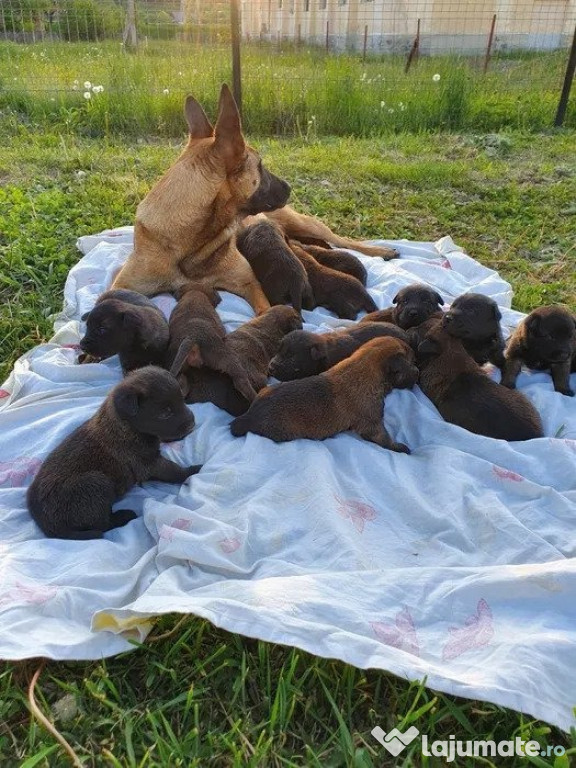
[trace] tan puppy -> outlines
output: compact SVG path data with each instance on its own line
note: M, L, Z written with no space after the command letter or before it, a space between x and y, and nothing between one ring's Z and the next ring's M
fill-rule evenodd
M357 432L361 437L393 451L411 453L406 445L393 441L383 425L384 398L394 388L411 388L417 381L418 371L414 364L414 354L408 345L398 339L383 337L372 340L362 346L351 356L323 373L303 379L286 382L262 390L247 412L230 423L233 436L242 436L250 431L279 442L303 438L321 440L349 430Z

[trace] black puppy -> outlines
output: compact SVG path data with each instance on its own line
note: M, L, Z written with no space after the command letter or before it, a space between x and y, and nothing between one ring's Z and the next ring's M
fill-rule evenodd
M461 340L465 349L480 366L490 362L502 369L504 365L504 350L505 344L500 325L501 314L497 304L494 300L484 295L473 293L466 293L455 299L448 312L443 315L442 326L449 334Z
M536 309L521 322L511 337L506 350L506 359L501 384L513 389L523 362L529 368L539 370L550 370L555 390L567 396L575 396L569 382L570 372L576 371L576 319L568 310L560 306L551 305Z
M181 440L194 429L194 417L185 405L178 383L169 373L151 365L133 372L112 390L96 414L73 432L48 455L28 490L27 501L31 515L44 533L49 537L69 539L99 539L106 531L122 526L137 517L133 511L124 509L113 512L112 505L134 485L151 479L180 484L200 470L200 466L181 467L160 455L160 441Z
M278 352L270 363L269 374L282 381L299 379L318 374L330 368L350 356L358 349L373 338L382 337L393 337L409 343L408 336L403 330L392 324L386 323L362 323L351 327L321 334L317 334L301 330L292 331L283 338Z
M80 346L91 358L102 359L118 354L122 368L124 373L148 365L162 365L168 345L169 335L168 324L161 311L146 297L134 291L120 289L105 292L98 299L94 308L81 317L87 324L85 336L80 340Z
M421 324L433 316L442 317L439 309L443 304L443 300L439 293L421 284L412 284L398 291L393 300L394 307L370 313L359 322L391 322L406 330Z
M315 306L312 291L305 270L288 245L279 227L271 221L259 221L246 227L237 237L237 247L250 264L266 296L272 305L291 303L294 309L300 312L302 308L310 310Z

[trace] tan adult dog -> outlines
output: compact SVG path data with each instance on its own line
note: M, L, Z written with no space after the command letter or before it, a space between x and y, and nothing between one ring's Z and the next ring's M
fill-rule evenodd
M318 220L299 214L286 206L290 193L289 185L265 169L257 152L245 143L237 107L228 86L223 85L220 94L218 118L213 128L199 103L191 96L186 99L185 112L190 134L186 149L138 206L134 234L134 249L112 285L113 289L130 289L150 296L163 291L173 292L192 280L213 289L226 290L245 298L258 314L269 308L269 303L249 264L236 248L236 232L242 220L264 212L274 211L273 217L287 235L301 241L324 242L342 247L352 247L368 255L391 259L397 254L392 249L365 245L337 236Z

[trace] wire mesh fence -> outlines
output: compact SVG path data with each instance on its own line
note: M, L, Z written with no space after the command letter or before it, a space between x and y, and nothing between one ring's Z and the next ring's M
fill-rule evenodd
M244 121L252 133L317 135L326 133L368 135L400 130L469 129L488 131L507 127L543 128L552 125L576 23L576 0L240 0L235 0L240 12ZM49 120L97 134L114 131L181 135L181 97L190 91L208 105L214 103L219 83L232 80L230 0L0 0L0 110L23 121ZM574 110L568 110L567 125L576 125Z

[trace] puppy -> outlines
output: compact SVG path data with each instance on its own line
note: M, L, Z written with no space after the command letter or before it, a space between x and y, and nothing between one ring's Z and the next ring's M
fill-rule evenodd
M82 316L82 320L86 322L86 333L79 343L82 350L93 359L103 359L118 354L122 368L124 373L150 364L161 365L167 349L169 337L168 324L162 313L148 298L134 291L120 289L105 292L98 299L94 308ZM80 362L86 361L84 355Z
M523 362L529 368L539 370L550 370L555 391L568 396L575 396L570 386L569 379L570 373L576 371L576 318L567 310L560 306L551 305L539 308L530 313L519 325L511 337L506 350L506 358L501 383L508 388L514 388Z
M360 260L345 250L325 248L313 245L303 245L301 242L296 244L305 251L321 264L337 271L342 272L356 278L365 286L367 282L367 272Z
M351 276L327 267L323 266L293 241L290 241L290 247L305 269L314 297L315 306L324 306L341 318L350 319L355 319L360 311L370 312L376 310L376 305L360 281Z
M484 295L472 293L466 293L455 299L448 312L444 313L442 319L442 326L449 334L461 340L466 350L480 366L490 362L502 369L504 365L504 349L505 345L500 326L501 314L497 304L494 300Z
M411 284L398 292L392 301L395 306L368 314L359 322L388 322L393 323L405 330L421 324L433 316L438 317L443 316L439 309L444 303L442 297L434 290L420 284Z
M270 363L269 374L282 381L304 378L321 373L350 356L365 343L376 337L385 336L397 338L408 344L408 335L395 325L387 323L363 323L352 327L321 334L317 334L301 330L290 333L281 341L279 350Z
M200 470L200 466L181 467L160 455L160 441L181 440L194 429L194 416L186 407L176 380L167 372L157 367L149 366L130 373L111 392L94 416L74 431L48 455L27 492L27 502L31 515L47 537L69 539L100 539L105 532L124 525L137 517L133 511L124 509L113 512L112 505L134 485L152 479L179 484Z
M511 392L492 381L466 351L460 339L453 337L437 323L418 346L417 361L420 371L419 383L422 390L431 400L445 420L477 434L509 441L519 441L542 437L543 431L540 416L528 399L518 392Z
M220 301L219 295L211 288L204 288L196 283L189 283L176 294L178 302L170 317L169 326L170 339L166 357L166 366L179 381L186 397L188 392L187 387L186 372L191 367L199 367L204 366L229 375L238 391L251 403L256 394L242 363L235 353L225 345L226 331L215 309Z
M287 333L302 327L302 321L295 309L287 306L275 306L262 315L241 326L226 337L226 348L241 359L256 392L267 384L267 373L270 360L277 351L282 339ZM239 415L248 409L250 402L240 394L228 375L205 368L195 369L190 368L186 375L188 391L186 397L186 402L211 402L234 415Z
M394 388L411 388L417 382L418 372L414 364L414 353L404 342L393 338L377 338L366 343L350 357L323 373L300 381L291 381L268 387L261 391L246 413L236 418L230 425L233 436L241 436L253 432L278 442L304 438L321 440L349 430L357 432L362 438L394 451L406 453L411 452L405 445L393 441L383 426L384 397Z
M260 283L266 296L272 305L291 303L299 313L303 308L311 309L315 306L311 287L304 269L289 247L280 228L271 221L259 221L243 229L237 239L237 248L249 263Z

